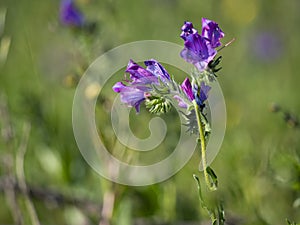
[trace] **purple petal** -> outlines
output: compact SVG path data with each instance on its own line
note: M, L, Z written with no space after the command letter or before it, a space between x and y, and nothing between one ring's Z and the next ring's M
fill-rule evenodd
M126 85L125 85L121 82L117 82L113 87L114 88L112 88L115 92L120 93L124 87L126 87Z
M200 72L205 70L207 68L208 64L211 60L206 60L202 61L199 61L195 63L194 64L194 65Z
M140 105L145 99L145 92L137 88L128 86L125 86L120 93L121 95L121 101L126 104L130 106L135 107L137 112L139 112L140 106Z
M194 53L193 51L186 48L184 48L180 53L180 55L183 59L189 63L195 64L200 61L202 60L199 56Z
M199 106L203 106L205 101L208 97L208 93L211 88L211 87L207 85L203 82L202 81L200 85L200 89L199 91L199 87L196 85L193 86L193 91L195 98L196 101Z
M147 67L146 70L150 71L153 74L157 77L161 78L162 80L163 81L170 80L170 76L164 67L159 63L156 60L152 59L144 62Z
M185 78L185 79L181 85L181 87L184 92L191 102L192 101L194 100L194 95L193 93L191 84L189 78Z
M202 21L202 36L208 40L213 48L216 48L222 45L220 41L224 36L225 35L223 31L221 30L216 22L203 18Z
M184 40L186 40L186 37L190 35L191 34L196 34L197 32L197 30L193 28L193 24L191 22L185 21L184 24L181 29L182 31L181 35L179 36Z
M195 65L200 71L204 70L207 66L207 65L214 57L217 53L217 51L211 47L211 46L207 41L206 39L205 39L197 33L187 36L186 39L185 44L184 42L185 47L181 52L180 54L182 58L186 60L186 61Z
M131 77L131 78L135 84L136 83L149 84L154 82L155 83L158 81L156 77L149 71L140 66L132 60L130 60L127 67L126 72L130 73Z
M207 101L208 96L208 92L209 92L211 88L208 84L207 86L204 82L201 82L200 87L200 101L203 103L206 99Z
M212 56L214 56L216 53L208 44L206 40L201 36L199 34L196 34L188 36L184 44L186 48L192 51L198 56L202 59L205 60Z
M83 25L84 23L84 17L83 15L76 6L73 1L74 0L62 0L60 6L60 20L62 24L69 26L79 27Z

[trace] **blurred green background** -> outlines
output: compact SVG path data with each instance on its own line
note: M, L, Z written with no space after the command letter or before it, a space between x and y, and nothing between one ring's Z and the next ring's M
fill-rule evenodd
M19 0L1 0L0 7L2 17L1 29L0 66L1 136L0 147L1 167L0 224L14 224L15 211L11 209L9 190L5 184L6 177L15 177L15 159L24 134L24 124L31 124L26 155L24 161L25 174L28 187L39 190L42 194L53 193L46 197L33 196L33 203L41 224L98 224L101 216L101 207L108 193L115 197L112 224L122 225L133 224L198 224L209 220L199 204L196 185L192 177L193 173L203 176L197 171L200 154L196 153L181 171L167 181L147 187L129 187L111 183L94 172L82 158L73 136L71 115L73 97L77 82L89 64L103 53L122 44L134 41L154 39L183 44L179 36L183 21L192 21L200 31L202 16L217 21L226 35L223 43L235 37L236 41L220 53L223 57L221 70L218 77L226 101L227 113L227 130L221 150L212 165L219 178L219 190L213 193L205 192L205 197L211 203L216 198L223 200L228 224L286 224L285 219L300 222L300 147L299 128L287 125L280 114L272 114L269 109L271 103L275 102L295 115L300 115L299 87L300 53L300 0L279 1L201 0L126 0L77 0L77 5L89 21L97 22L97 27L94 32L79 31L61 25L59 21L59 1ZM102 137L108 149L116 143L109 122L109 108L115 95L107 86L107 91L98 99L97 114L97 124L108 131ZM148 122L151 117L143 107L138 117L132 112L132 129L141 137L149 136ZM16 198L25 224L31 224L24 196L16 190ZM170 136L160 149L171 149L176 141L176 126L169 125ZM166 66L180 82L185 77L176 69ZM110 84L123 78L123 71L119 71ZM163 116L167 123L174 121L173 114ZM8 127L12 127L12 134L7 136ZM52 198L58 194L62 199Z

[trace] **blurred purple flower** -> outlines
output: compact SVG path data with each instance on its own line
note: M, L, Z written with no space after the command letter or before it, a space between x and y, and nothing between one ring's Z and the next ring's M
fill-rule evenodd
M74 27L80 27L84 25L84 17L83 15L76 6L73 0L61 0L60 9L60 20L62 24L67 26Z
M190 22L185 22L181 29L182 31L180 36L184 41L184 49L180 52L181 57L189 63L194 64L199 71L202 71L206 69L208 64L215 56L217 52L215 48L221 45L220 39L224 37L224 33L222 31L216 23L207 19L202 20L203 25L202 34L203 36L199 35L198 31L193 28L193 24Z
M251 46L251 50L258 59L266 61L270 61L279 58L282 54L282 50L283 50L282 46L282 42L277 32L276 33L271 31L265 31L256 33L255 36L252 40Z
M113 90L121 95L121 101L126 104L135 108L138 113L140 110L140 105L146 98L152 90L152 84L159 84L159 78L163 82L170 80L170 76L163 66L153 59L150 60L145 61L146 69L140 66L132 60L130 60L127 67L126 72L130 74L130 80L124 81L128 84L124 84L123 82L118 82L113 86Z

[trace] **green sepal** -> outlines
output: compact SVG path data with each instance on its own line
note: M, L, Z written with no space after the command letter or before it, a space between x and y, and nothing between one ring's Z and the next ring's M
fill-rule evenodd
M217 67L221 61L222 57L223 56L219 56L217 59L213 60L208 63L208 68L212 74L216 77L217 77L216 73L222 69L222 67L217 68Z
M211 167L208 166L206 169L207 173L209 176L211 180L213 186L217 189L218 185L218 181L217 176Z
M172 107L171 101L169 99L161 97L153 96L149 97L148 97L145 102L146 107L149 111L151 113L159 115L162 114L166 113L170 111Z

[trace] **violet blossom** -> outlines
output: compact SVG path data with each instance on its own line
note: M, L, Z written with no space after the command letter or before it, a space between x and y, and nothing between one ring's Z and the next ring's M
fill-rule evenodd
M127 67L126 72L130 74L130 79L122 82L118 82L113 86L113 90L121 95L121 101L129 106L135 107L136 111L139 112L140 110L140 105L145 99L151 95L152 87L153 84L159 84L159 80L166 82L170 80L170 76L163 66L155 60L151 59L152 60L145 61L146 68L144 68L139 65L132 60L130 60Z
M181 88L190 101L193 101L195 99L194 96L192 89L192 86L190 82L189 78L185 78L185 79L181 85Z
M282 56L283 52L283 42L279 33L271 30L264 29L263 31L257 31L254 33L252 38L250 42L251 49L250 50L254 55L257 60L265 62L270 62L274 60L278 59Z
M180 36L184 41L184 49L180 52L181 57L189 63L193 64L200 72L205 70L207 67L209 62L213 60L217 52L216 48L222 45L221 44L220 39L224 37L224 33L222 31L219 27L218 24L213 21L203 18L202 21L202 26L203 26L201 36L198 32L193 26L192 22L185 22L181 29L182 31Z
M76 6L73 0L62 0L60 6L60 20L62 24L67 26L74 27L82 27L84 24L84 17L83 15Z
M191 84L189 78L185 78L185 79L180 86L181 89L186 97L187 98L183 98L183 97L179 95L175 95L174 98L175 99L178 101L178 106L182 108L188 108L189 103L190 103L194 100L194 96ZM187 102L188 101L190 102Z
M178 102L178 106L182 108L187 108L189 104L190 105L193 100L196 100L197 104L201 107L199 108L203 108L205 104L203 103L207 100L208 96L208 92L210 91L211 87L203 82L201 82L200 87L200 91L197 85L195 84L192 85L189 79L190 78L185 78L185 79L180 86L186 97L185 100L181 97L179 95L175 95L174 97ZM189 100L189 102L185 101L188 100Z

